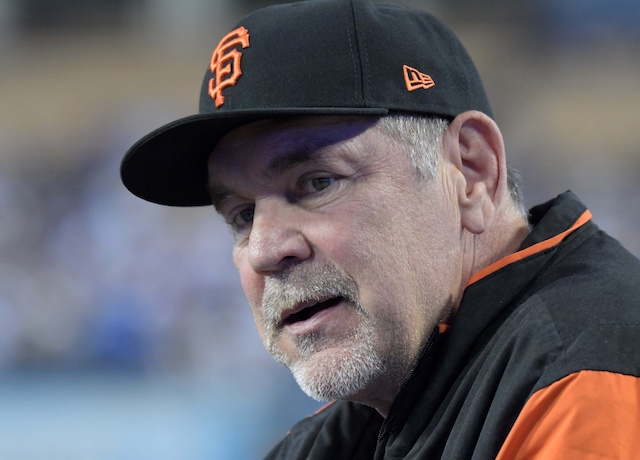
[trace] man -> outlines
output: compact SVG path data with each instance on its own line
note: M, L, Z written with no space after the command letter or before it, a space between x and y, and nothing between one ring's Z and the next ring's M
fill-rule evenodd
M270 353L289 368L304 391L316 399L336 401L301 423L270 453L269 458L297 459L412 458L635 458L640 424L640 360L637 349L640 326L640 262L597 228L583 204L569 192L526 213L523 208L515 174L507 169L502 135L494 121L479 77L465 50L450 31L428 14L395 5L372 4L366 0L317 0L262 9L242 20L216 47L203 82L199 114L166 125L133 145L122 163L122 180L133 193L149 201L175 206L214 205L235 235L234 259L259 332Z

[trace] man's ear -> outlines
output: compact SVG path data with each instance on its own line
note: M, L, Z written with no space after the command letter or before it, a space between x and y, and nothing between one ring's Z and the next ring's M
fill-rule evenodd
M457 116L450 124L443 146L443 155L453 167L458 179L454 182L458 188L457 193L462 225L469 231L475 234L483 233L489 226L495 215L496 209L508 195L507 186L505 152L502 134L494 121L483 113L476 111L468 111Z

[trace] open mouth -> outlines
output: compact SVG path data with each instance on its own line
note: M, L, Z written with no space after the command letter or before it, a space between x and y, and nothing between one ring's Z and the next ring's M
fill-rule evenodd
M290 314L285 316L283 319L282 324L286 326L287 325L306 320L310 318L319 312L335 306L345 299L342 297L336 297L324 301L312 304Z

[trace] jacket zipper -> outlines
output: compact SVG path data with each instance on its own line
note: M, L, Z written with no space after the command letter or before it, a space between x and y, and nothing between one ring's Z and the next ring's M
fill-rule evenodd
M418 358L411 369L409 376L394 399L394 402L390 408L389 413L393 412L393 407L396 405L395 402L401 399L406 387L411 380L416 370L421 362L427 355L439 334L439 327L436 325L426 342ZM387 430L389 417L387 416L380 429L378 434L377 443L379 444L382 438L383 433Z

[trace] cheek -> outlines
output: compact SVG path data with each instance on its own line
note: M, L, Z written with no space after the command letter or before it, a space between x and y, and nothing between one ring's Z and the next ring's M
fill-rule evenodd
M260 309L264 288L264 278L255 273L251 268L248 263L242 261L242 258L238 258L234 256L234 258L239 275L242 288L249 305L257 327L260 333L262 334L262 322L260 313Z
M257 276L254 272L251 271L244 276L240 273L241 284L251 310L255 325L260 337L264 343L265 337L265 327L260 307L263 293L264 283L262 277Z
M247 252L246 248L241 248L235 247L233 253L233 260L239 275L243 291L252 308L258 305L261 300L263 282L261 277L257 275L251 267L247 258Z
M257 276L255 273L249 270L244 271L240 270L240 276L241 286L246 297L254 314L259 310L263 292L264 283L262 277Z

